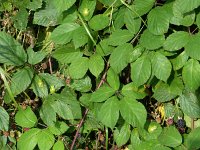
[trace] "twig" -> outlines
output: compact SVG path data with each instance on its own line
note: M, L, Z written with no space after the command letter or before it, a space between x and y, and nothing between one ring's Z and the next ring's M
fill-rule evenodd
M71 145L70 150L73 150L76 140L79 134L80 129L85 119L85 118L89 111L89 109L87 108L84 113L84 115L82 119L80 121L78 125L78 127L75 135ZM108 62L104 73L102 77L100 82L97 87L96 90L100 88L101 86L105 81L105 80L109 66L109 64Z
M51 58L49 57L48 61L49 65L50 74L52 74L53 73L52 68Z

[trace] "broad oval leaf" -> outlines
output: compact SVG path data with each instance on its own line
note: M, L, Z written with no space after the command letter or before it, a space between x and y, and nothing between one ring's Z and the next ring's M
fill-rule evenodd
M92 74L96 77L98 77L101 72L103 71L104 67L104 62L103 58L99 55L97 54L95 54L91 56L89 60L89 69Z
M171 147L175 147L179 146L182 142L182 137L179 132L174 126L169 126L171 127L165 127L164 129L158 138L159 142L163 145Z
M143 47L147 49L152 50L160 48L163 44L165 40L165 39L164 35L155 35L151 33L147 28L141 35L140 39L140 43Z
M69 73L71 77L71 78L75 79L79 79L83 77L84 77L84 76L86 73L88 69L89 65L89 59L86 57L80 57L79 59L72 62L69 68Z
M37 128L35 128L28 130L28 131L22 134L18 141L17 148L21 150L33 150L34 148L37 144L38 140L38 136L41 130Z
M24 91L28 88L32 81L33 77L34 73L33 75L33 71L32 69L28 67L24 67L24 68L19 70L15 73L11 79L11 85L10 87L13 94L13 95L17 95ZM23 82L21 81L23 80ZM23 76L23 79L22 78Z
M198 61L193 59L190 59L185 65L183 68L182 73L183 80L186 86L191 90L196 90L200 85L200 75L199 77L200 71L200 65Z
M110 18L108 16L101 14L93 16L91 20L90 19L89 24L90 28L94 30L95 31L101 30L108 26L110 22Z
M104 85L102 86L93 93L92 94L90 100L90 101L95 102L102 102L109 98L110 97L115 93L115 89L112 88L106 85Z
M171 60L172 65L174 70L178 70L182 68L186 63L189 57L188 56L184 50L182 53L181 53L175 58Z
M148 19L148 28L150 32L156 35L161 35L167 32L169 27L169 21L170 19L168 13L164 8L165 7L157 7L153 9L149 12L149 13L147 17Z
M136 86L138 86L142 85L147 82L148 78L149 79L151 75L151 62L147 56L143 56L141 57L135 61L136 62L131 63L131 78L133 82Z
M195 129L190 132L186 139L186 145L189 150L198 149L200 148L200 127L199 127Z
M46 54L44 51L42 51L34 52L32 48L28 48L27 52L28 56L28 63L32 64L33 65L34 65L40 62L45 58Z
M79 25L75 23L66 23L64 24L63 24L54 29L54 30L51 35L51 39L57 44L65 44L71 41L73 37L73 33L77 28L78 30Z
M130 125L126 123L124 123L124 124L119 131L118 127L115 131L114 129L114 139L117 144L118 147L120 147L125 144L126 144L130 137L131 132L130 127Z
M109 68L108 72L107 73L107 81L110 86L117 91L118 90L120 86L120 82L118 74L111 68L113 67Z
M114 50L111 55L110 58L110 65L116 73L120 73L128 64L131 52L133 51L133 48L131 44L130 43L126 43L124 44L123 44L114 49Z
M141 103L136 101L136 100L124 97L120 102L120 112L125 121L130 124L137 127L143 127L146 121L147 115L147 113L145 107Z
M39 149L44 150L49 150L53 145L55 140L53 135L48 129L44 129L40 131L40 134L39 132L37 139L38 137L38 145Z
M162 54L158 52L156 52L152 59L152 74L154 74L157 78L166 82L170 75L171 74L172 66L169 60Z
M114 128L118 120L119 116L119 108L118 101L117 97L114 96L106 100L105 104L104 102L100 109L98 115L98 120L102 122L105 126L110 127L112 129Z
M27 60L27 56L21 44L19 43L12 37L8 34L4 32L0 32L0 63L3 63L8 65L19 66L24 64Z
M191 35L189 41L185 46L185 50L187 55L195 59L200 60L200 53L199 48L200 38L200 34L198 33L196 34L192 36Z
M9 125L9 116L7 112L4 108L0 106L0 130L4 131L8 131Z
M53 150L64 150L65 149L63 141L60 140L56 142L53 147Z
M123 29L119 29L119 30L114 31L108 39L108 41L109 45L116 46L121 45L129 41L133 38L134 35L129 31L125 29L121 30Z
M174 51L178 50L182 48L188 43L190 35L186 32L182 31L178 31L169 35L164 43L163 47L165 48L163 49L170 51Z
M199 118L200 116L200 103L195 94L191 92L187 91L181 95L179 99L180 105L181 108L183 112L187 115L192 118Z
M20 109L19 110L16 114L15 117L15 121L19 126L29 128L34 127L37 122L37 118L36 116L29 106L24 110L22 108Z

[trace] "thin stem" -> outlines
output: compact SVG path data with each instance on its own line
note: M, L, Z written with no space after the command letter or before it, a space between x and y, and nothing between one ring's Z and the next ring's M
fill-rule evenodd
M108 150L108 128L106 126L106 150Z

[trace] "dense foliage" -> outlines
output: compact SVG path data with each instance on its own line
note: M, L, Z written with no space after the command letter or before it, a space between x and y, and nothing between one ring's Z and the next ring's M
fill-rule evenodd
M199 89L200 85L200 36L199 32L200 24L200 0L64 0L0 0L1 29L0 36L0 130L0 149L5 150L13 149L26 150L38 149L42 150L87 149L97 149L156 150L194 150L200 148L200 93Z

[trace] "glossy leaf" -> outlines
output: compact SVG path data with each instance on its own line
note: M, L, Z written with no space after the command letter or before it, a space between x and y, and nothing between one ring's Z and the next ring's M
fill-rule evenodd
M167 146L171 147L175 147L179 146L182 142L182 138L179 132L174 126L169 126L171 127L165 127L164 129L158 138L159 142L164 145Z
M189 41L185 47L186 54L191 57L195 59L200 60L200 53L198 48L198 44L200 41L200 34L196 34L192 36L191 36L189 40Z
M165 50L171 51L175 51L180 49L182 48L188 43L189 39L190 38L188 33L183 31L178 31L174 33L173 33L167 37L167 38L163 46Z
M131 63L131 78L133 82L136 86L138 86L142 85L147 82L147 81L150 77L151 73L151 62L147 56L142 56L144 57L141 57L135 61L136 62Z
M11 79L11 87L10 85L11 90L14 95L17 95L26 90L31 83L33 78L33 71L32 69L28 67L23 67L25 68L21 69L15 73Z
M28 150L26 149L30 150L33 150L34 148L37 144L38 140L38 136L40 132L40 129L36 128L35 128L28 130L28 131L21 135L20 139L19 137L18 145L18 149L23 150Z
M105 126L110 127L112 129L114 128L116 124L119 117L119 108L118 101L117 97L114 96L106 100L106 102L102 105L100 110L99 111L98 120L102 122Z
M190 132L186 140L186 144L188 149L199 149L200 147L200 127L199 127L195 129Z
M71 77L71 78L75 79L79 79L83 77L84 77L84 76L86 73L88 69L89 65L89 59L86 57L81 57L77 60L72 62L72 63L69 68L69 73Z
M9 125L9 116L7 112L4 108L0 106L0 130L4 131L8 131Z
M131 44L126 43L124 44L123 44L114 49L114 50L111 55L110 58L110 64L113 69L116 73L118 73L124 69L128 64L130 53L132 52L133 48Z
M183 80L185 84L188 88L192 90L197 90L195 89L199 88L200 84L200 75L199 77L200 69L200 65L198 61L193 59L190 59L185 65L183 68L182 73Z
M48 129L44 129L40 131L40 134L39 132L37 139L38 137L38 145L39 149L45 150L49 150L53 145L54 144L54 140L55 140L53 135Z
M82 78L84 79L74 80L71 86L72 88L78 91L83 92L87 92L91 90L92 86L90 77L86 76L88 77Z
M21 109L19 109L15 116L15 121L19 126L23 127L30 128L35 126L37 121L37 118L33 111L32 111L30 107L27 107L25 110Z
M124 125L120 128L122 129L118 129L114 130L114 139L117 144L118 147L119 145L119 147L125 144L126 144L130 137L131 132L130 128L130 125L126 123L124 123Z
M96 77L98 77L101 72L103 71L104 67L104 62L103 58L99 55L97 54L95 54L91 56L89 60L89 69L92 74Z
M124 97L126 98L123 98L120 102L120 111L122 116L126 122L134 126L139 127L143 127L146 121L147 113L145 107L141 103L136 101L136 100L128 98Z
M116 46L121 45L129 41L133 38L133 34L129 31L124 29L125 30L120 30L122 29L118 30L117 30L112 33L108 40L109 44L109 45Z
M165 56L158 52L156 52L151 61L152 61L152 74L154 74L157 78L166 82L170 75L171 74L172 66L169 60Z
M178 70L182 68L186 63L189 57L187 55L185 51L184 51L181 53L175 58L171 60L172 65L174 70Z
M102 102L111 97L115 92L115 90L110 87L106 85L105 85L101 87L93 93L92 94L90 100L90 101L95 102Z
M200 103L195 94L191 92L186 91L186 92L181 95L179 99L180 105L181 108L183 112L187 115L192 118L199 118L200 116Z
M162 35L168 31L169 26L169 22L170 18L169 18L166 10L161 7L157 7L153 9L149 12L149 13L147 17L148 19L148 28L150 32L156 35Z
M141 46L142 46L147 49L152 50L160 48L163 44L165 40L165 39L164 35L155 35L151 33L147 28L142 34L140 38L140 42Z
M44 59L46 55L45 52L41 51L35 52L32 50L34 49L28 48L27 52L28 56L28 63L32 64L33 65L34 65L40 62Z
M108 16L101 14L97 15L96 15L91 18L93 19L90 19L89 24L90 28L94 30L95 31L101 30L108 26L110 22L110 18Z
M7 33L3 32L0 32L0 63L3 63L9 65L18 66L22 65L26 62L27 58L27 56L22 46L12 37Z
M78 30L79 25L74 23L66 23L64 24L63 24L54 29L54 30L51 35L51 39L57 44L65 44L71 41L73 37L73 33L77 28Z

